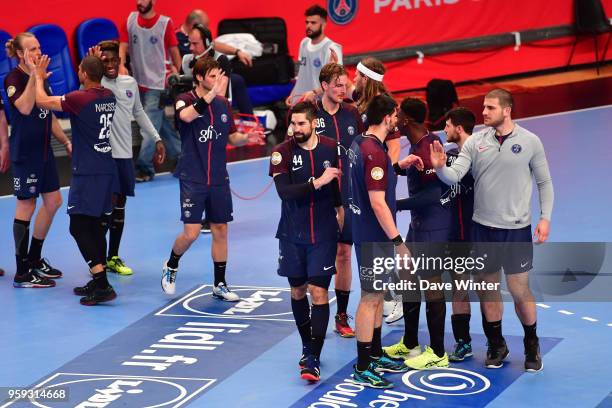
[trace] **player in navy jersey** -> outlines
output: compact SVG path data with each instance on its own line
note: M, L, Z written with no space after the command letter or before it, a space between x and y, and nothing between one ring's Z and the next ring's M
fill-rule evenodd
M347 308L350 294L352 274L351 268L352 231L350 219L347 215L348 207L348 151L355 137L364 130L360 114L354 106L343 101L346 96L346 89L348 81L347 72L342 65L335 63L329 63L322 67L319 78L322 89L322 95L320 99L315 100L317 111L316 130L317 134L324 134L336 141L341 159L339 163L340 177L340 188L345 218L338 244L336 263L335 289L337 305L337 313L335 317L336 332L341 336L349 338L355 335L353 330L348 323Z
M175 240L169 259L164 263L161 282L164 293L175 294L175 282L179 260L200 234L202 215L206 211L206 218L211 222L212 242L211 250L214 266L214 279L213 296L226 301L238 301L240 297L228 289L225 277L225 272L227 261L227 223L233 220L231 194L226 166L226 148L228 143L238 146L249 142L263 144L263 133L259 131L247 134L237 132L228 101L222 95L221 90L226 88L228 79L220 69L219 63L211 58L201 58L196 63L193 70L195 87L192 91L179 95L175 104L178 127L182 142L181 157L176 173L180 180L181 219L184 224L184 230Z
M40 44L34 35L28 32L19 34L7 42L6 47L8 56L17 58L20 62L6 77L4 83L11 109L11 136L9 140L12 166L14 194L17 198L13 232L15 243L17 268L13 283L15 287L25 288L52 287L56 284L48 278L60 278L62 273L50 265L41 255L43 244L55 214L62 204L57 169L51 145L51 134L66 147L67 154L71 154L71 145L54 115L48 110L35 105L35 86L36 80L33 70L41 55ZM36 209L38 195L42 195L43 204L36 215L31 242L28 252L29 229L30 222ZM46 93L52 94L46 82L42 85Z
M269 175L273 177L278 194L282 201L282 210L276 236L279 240L279 262L278 275L287 277L291 288L292 308L296 324L302 340L301 378L317 382L320 378L320 356L329 319L328 290L332 277L335 273L337 243L344 217L338 182L340 174L336 141L316 132L316 107L311 102L300 102L293 107L290 122L292 137L276 147L272 153ZM308 304L307 291L311 295L312 307Z
M398 125L402 133L407 135L411 143L410 156L399 162L397 167L407 167L402 173L407 176L408 182L409 198L396 201L398 210L411 210L411 222L406 239L413 252L431 257L443 256L443 246L450 240L451 222L451 211L450 200L441 201L442 191L446 190L445 185L439 181L430 162L430 145L435 141L439 141L438 136L429 132L425 125L427 106L421 100L414 98L406 98L401 102ZM397 343L384 349L391 357L406 358L406 364L413 369L422 369L434 367L446 367L450 364L444 348L444 324L446 309L443 292L439 290L425 290L427 320L430 336L430 347L426 347L422 354L418 339L418 330L421 300L420 290L410 292L409 299L403 298L404 337ZM430 282L441 283L442 270L425 270L419 272L419 277ZM408 167L404 161L413 161L416 156L418 165ZM434 243L426 246L418 243Z
M4 173L8 170L10 162L9 159L8 134L8 125L5 114L3 102L0 97L0 173ZM0 276L4 276L4 269L0 268Z
M446 187L446 191L442 195L442 200L450 199L452 206L452 224L451 239L458 243L452 246L458 250L457 256L469 256L469 244L474 204L474 179L469 172L457 184ZM460 290L454 285L451 322L456 343L454 351L448 356L450 361L461 361L472 356L470 329L471 310L469 296L466 291ZM455 143L458 147L447 150L447 166L451 166L458 156L464 144L472 133L475 123L475 115L468 109L464 107L458 107L449 111L446 116L445 132L449 143ZM469 279L468 273L452 275L454 280Z
M71 92L63 96L49 96L44 92L43 81L51 74L46 71L49 64L49 57L42 56L36 66L36 104L41 108L69 113L74 145L72 161L72 177L68 200L67 211L70 217L70 232L77 244L81 253L89 267L92 278L85 286L75 288L74 293L81 297L80 301L82 305L90 306L113 300L117 296L106 276L105 266L106 256L106 243L103 217L112 213L112 195L117 189L116 165L112 157L109 135L116 106L116 99L111 91L102 87L100 83L104 74L104 65L98 57L86 56L79 65L78 76L84 89Z
M397 124L397 103L387 95L379 95L374 97L368 106L367 113L370 123L366 132L356 137L351 146L349 154L350 163L349 172L349 206L353 229L353 238L358 264L361 288L361 297L356 316L356 329L358 361L354 368L353 382L366 386L377 388L390 388L394 385L382 376L381 372L401 372L408 369L403 362L390 359L382 349L381 340L382 313L384 294L376 285L382 281L373 273L374 259L369 250L379 244L395 243L395 252L401 256L410 255L395 224L395 199L396 177L384 143L386 137ZM382 256L393 256L392 252Z

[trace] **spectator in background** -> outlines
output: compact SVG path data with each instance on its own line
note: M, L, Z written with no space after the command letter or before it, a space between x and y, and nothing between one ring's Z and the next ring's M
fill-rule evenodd
M320 72L323 66L331 61L342 65L342 47L325 36L324 32L326 24L327 15L327 11L323 8L317 5L313 5L305 11L306 21L306 37L301 41L299 51L299 69L295 86L286 101L287 105L293 105L302 99L303 95L316 89L320 88L319 77Z
M120 74L128 75L125 65L127 52L129 52L133 74L141 90L144 110L160 135L164 140L168 151L168 156L172 158L177 156L180 152L180 139L170 120L164 115L164 105L162 98L166 85L167 75L172 72L178 72L180 65L180 56L172 22L169 17L157 14L154 9L155 0L137 0L137 12L132 12L128 17L126 25L122 27L120 37ZM137 164L137 170L136 181L143 182L153 179L155 172L152 160L155 148L155 142L150 133L144 133ZM172 60L168 65L168 55Z
M195 24L189 35L189 48L191 52L183 57L182 66L182 70L185 75L191 75L196 60L204 56L214 56L222 65L225 72L229 74L230 80L231 96L232 106L237 108L241 113L253 115L253 109L251 101L247 91L246 84L244 78L240 75L228 72L231 68L226 57L215 54L212 47L219 46L219 43L213 42L212 35L208 29L200 24ZM249 57L247 63L250 63L250 55L237 49L234 53L240 57L244 55ZM234 48L228 45L221 44L221 48L226 47Z
M193 29L196 24L200 24L208 28L209 23L209 19L206 13L199 9L193 9L187 16L183 24L176 31L176 37L178 42L178 46L181 57L191 53L190 46L189 34Z

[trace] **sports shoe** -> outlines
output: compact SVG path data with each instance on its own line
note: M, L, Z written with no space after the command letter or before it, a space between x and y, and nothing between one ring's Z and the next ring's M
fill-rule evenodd
M307 359L310 354L310 350L308 346L303 346L302 353L302 354L299 361L299 366L300 368L304 368L306 364Z
M176 275L179 269L174 269L167 267L167 261L165 261L163 267L161 281L161 286L164 292L169 295L174 295L176 290L175 279L176 281Z
M393 300L387 300L385 299L383 303L383 316L385 317L389 315L392 311L394 306L395 301Z
M449 366L448 354L446 353L441 357L437 356L432 349L428 346L426 346L424 351L419 356L411 358L405 360L405 364L410 368L416 370L420 370L434 368L444 368Z
M73 293L78 296L86 296L94 290L96 286L95 284L95 280L91 279L86 285L79 287L77 287L73 288Z
M0 270L0 276L4 276L5 272L1 267Z
M211 228L209 220L203 219L201 223L201 233L211 233Z
M224 283L220 283L213 288L213 297L226 301L231 302L236 302L240 300L240 297L235 293L229 290L229 289Z
M57 279L62 277L62 272L56 269L51 266L46 258L41 258L38 263L32 265L31 271L36 273L40 277L51 279Z
M117 296L112 286L108 285L106 288L102 288L96 287L88 294L80 299L80 304L87 306L92 306L96 305L100 303L108 302L115 299Z
M372 363L374 366L374 370L378 373L388 372L391 373L400 373L408 371L409 367L405 364L403 360L399 360L393 359L386 354L383 349L383 356L375 359L375 358L372 359Z
M353 318L345 313L340 313L335 316L335 332L339 334L342 338L351 338L355 337L355 332L350 326L348 322L349 318Z
M121 275L132 275L133 273L132 269L125 265L121 258L117 256L113 256L110 260L107 260L106 264L106 268L108 272L112 272Z
M501 368L503 365L503 361L509 354L509 350L504 339L501 344L497 345L490 343L487 344L488 346L485 363L486 368L496 369L497 368Z
M529 372L537 372L543 370L543 363L540 352L539 344L539 340L536 336L536 338L531 340L524 339L525 353L525 370Z
M403 344L403 335L399 342L390 346L383 347L383 351L390 357L396 359L406 359L415 357L421 354L421 349L420 344L411 349Z
M308 381L315 382L320 380L320 362L318 358L312 354L308 356L305 366L301 369L300 374L301 378Z
M459 340L455 347L455 349L449 356L449 360L456 362L462 361L466 358L472 357L473 355L471 343L465 342L463 340Z
M375 365L371 362L367 369L363 371L359 371L356 364L352 367L354 368L352 375L351 373L352 380L348 380L355 384L364 386L372 388L382 389L386 389L393 388L394 384L375 371Z
M393 308L386 318L385 317L385 321L387 324L391 324L403 318L403 304L401 300L401 296L400 295L399 300L395 300L390 303L393 303Z
M45 277L38 276L36 273L31 271L26 274L22 275L15 275L13 283L13 287L18 288L46 288L55 287L55 282Z

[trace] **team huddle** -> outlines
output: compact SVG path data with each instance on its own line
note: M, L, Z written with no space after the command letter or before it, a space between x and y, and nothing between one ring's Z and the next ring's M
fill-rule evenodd
M504 89L494 89L485 96L483 105L484 129L474 133L476 117L469 109L459 106L446 113L446 147L438 136L427 129L427 105L419 99L406 98L398 105L384 85L385 66L372 57L362 59L351 81L341 61L341 50L330 42L313 50L305 45L301 55L307 67L311 52L321 59L317 82L291 94L287 138L271 152L269 171L282 204L276 236L279 242L278 275L288 278L293 315L302 343L299 375L310 382L321 379L320 362L330 315L329 290L333 277L336 301L335 330L342 338L356 338L357 358L351 381L372 388L393 388L393 384L384 374L443 367L473 356L470 333L471 308L468 291L455 289L452 295L452 330L457 344L450 354L444 348L446 301L442 289L390 294L377 288L377 277L371 274L376 256L412 255L423 250L436 257L442 244L457 243L464 250L451 256L478 255L484 251L480 244L494 244L503 248L487 259L479 279L487 283L500 283L502 269L524 331L525 370L543 370L536 328L536 309L527 274L532 268L533 244L547 241L554 197L552 181L540 138L512 121L513 97ZM127 198L134 196L136 178L132 158L132 116L155 148L154 162L163 163L167 149L142 105L137 82L124 72L125 49L116 41L104 41L92 48L77 69L82 89L54 97L48 85L49 58L42 54L38 40L30 33L21 33L7 43L8 55L19 59L19 65L8 74L4 83L11 107L10 158L17 201L14 225L16 268L13 285L19 288L51 288L63 274L42 257L42 245L62 201L51 143L52 134L72 157L72 176L67 206L71 233L88 267L91 280L73 291L86 307L114 300L117 294L107 279L107 271L127 276L133 273L119 255ZM230 103L225 97L229 79L218 60L204 52L190 63L194 89L179 95L173 103L180 142L180 157L175 173L180 183L180 218L184 225L162 267L161 286L164 293L175 295L180 259L199 236L204 217L211 225L214 274L213 297L230 303L240 300L227 284L228 224L234 218L226 151L227 145L265 144L262 131L238 132ZM502 333L503 302L499 291L479 292L483 329L488 341L485 367L500 368L509 351ZM381 332L385 313L404 319L404 334L399 342L382 347ZM401 270L379 276L386 281L403 278L441 284L445 270L421 268L416 274ZM353 329L349 323L348 307L351 288L353 247L356 255L361 294ZM533 237L531 230L532 179L536 179L541 211ZM423 295L430 343L422 347L417 336ZM53 112L65 112L70 118L72 141L66 136ZM397 228L396 212L410 210L410 228L404 233ZM395 197L399 176L407 177L408 197ZM410 141L409 155L401 157L401 135ZM30 224L40 195L42 199L30 241ZM449 270L453 282L468 279L468 275ZM388 299L393 299L393 311L383 312ZM0 120L0 136L7 123ZM0 100L0 119L5 117Z

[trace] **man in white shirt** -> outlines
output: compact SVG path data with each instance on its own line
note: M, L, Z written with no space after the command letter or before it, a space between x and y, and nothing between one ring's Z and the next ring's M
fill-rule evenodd
M314 5L307 9L305 13L306 19L306 37L301 41L299 51L299 69L295 86L290 95L286 101L287 105L293 105L302 99L304 94L320 87L319 78L320 71L324 65L330 62L334 62L342 65L342 47L324 35L327 17L327 11L318 5Z

